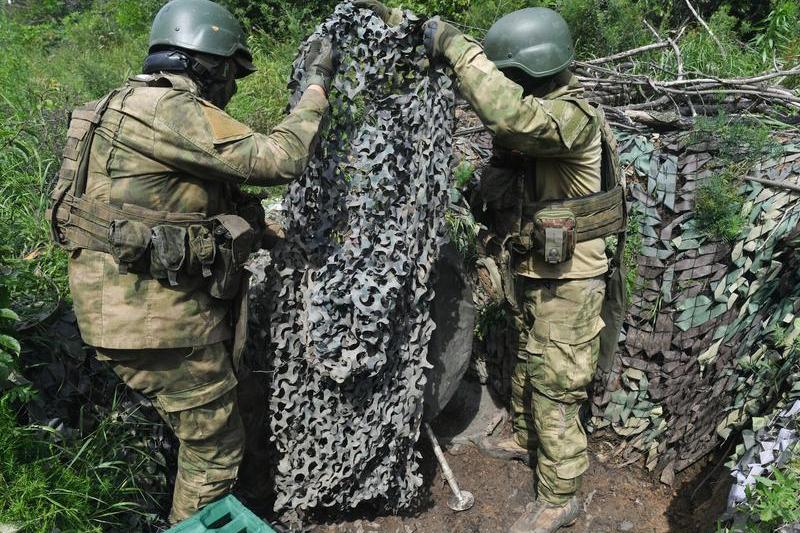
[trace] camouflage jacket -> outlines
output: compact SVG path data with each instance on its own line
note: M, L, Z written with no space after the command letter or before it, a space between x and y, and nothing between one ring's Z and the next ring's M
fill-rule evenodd
M285 183L300 175L304 169L322 117L328 106L326 98L314 91L307 92L288 117L268 135L256 133L200 97L195 83L183 76L161 74L156 76L136 76L114 95L96 131L90 154L86 197L128 210L142 208L173 213L198 213L208 217L234 212L232 197L240 184L269 185ZM205 280L200 276L183 276L177 286L140 274L122 274L112 256L101 252L84 249L74 253L69 262L69 278L76 313L84 341L93 346L112 349L144 349L200 346L231 338L230 302L212 299L207 293Z
M467 36L458 36L451 41L445 53L457 76L461 92L493 135L496 152L516 152L530 159L535 179L525 183L524 190L536 201L561 200L589 195L601 191L601 116L583 98L583 91L577 79L573 78L570 84L542 98L524 97L522 87L508 79L486 56L478 43ZM586 279L604 274L608 268L604 239L595 239L577 244L572 259L560 264L549 264L536 254L531 254L517 263L516 273L527 277L551 279ZM510 183L520 178L520 169L502 164L495 157L483 177L492 176L494 182ZM500 197L493 207L501 211L508 208Z

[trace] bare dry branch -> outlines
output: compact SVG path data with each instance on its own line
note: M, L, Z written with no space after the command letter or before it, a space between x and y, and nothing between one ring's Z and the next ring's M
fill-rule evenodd
M711 37L717 45L723 57L726 57L726 52L722 44L715 34L701 16L696 10L689 0L685 0L685 2L691 12L696 19L707 32Z

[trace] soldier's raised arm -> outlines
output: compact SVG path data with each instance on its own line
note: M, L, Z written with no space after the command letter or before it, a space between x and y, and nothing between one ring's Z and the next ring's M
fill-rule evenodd
M591 106L557 98L562 95L544 91L540 94L526 94L525 83L526 77L540 79L564 73L574 54L568 30L560 17L551 21L540 18L506 24L501 20L492 27L486 38L486 50L476 41L453 26L434 17L424 24L425 42L432 60L446 60L452 67L457 77L460 90L485 125L506 148L537 156L558 156L580 148L593 142L598 130L589 126L595 113ZM555 32L564 32L563 45L558 45L558 35L552 36L555 43L546 50L527 48L519 43L538 33L530 26L551 25ZM530 62L525 61L525 55L536 56L538 71L532 73ZM565 80L567 92L571 80ZM548 16L543 11L539 17Z
M214 98L209 94L170 91L164 94L153 113L153 157L161 162L187 172L197 172L205 178L266 186L287 183L302 174L313 150L321 120L328 107L327 93L333 72L333 51L329 41L318 41L312 44L306 67L310 74L304 94L290 114L268 135L254 132L250 127L234 119L222 110L226 101Z

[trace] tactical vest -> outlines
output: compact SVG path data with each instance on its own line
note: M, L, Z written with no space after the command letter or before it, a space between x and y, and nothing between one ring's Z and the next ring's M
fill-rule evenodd
M627 218L624 186L618 160L616 140L600 109L592 109L600 118L602 150L601 177L601 191L587 196L559 200L539 201L535 195L536 159L515 151L506 151L495 149L493 159L501 168L514 170L512 178L503 170L505 183L487 183L488 192L482 189L488 199L489 208L493 211L495 230L511 250L522 255L534 253L544 258L545 262L555 264L570 261L577 243L608 237L624 233ZM489 175L484 178L491 182L494 176ZM590 105L580 100L581 105Z
M114 96L121 91L116 90L99 100L72 111L62 163L47 214L54 243L70 252L86 249L113 255L121 274L134 273L167 280L171 286L177 285L181 275L201 275L208 280L208 290L212 297L226 300L234 298L240 290L243 267L249 255L259 244L258 231L264 227L264 213L259 202L249 199L238 202L238 214L225 214L207 218L197 214L156 211L136 206L117 207L85 197L89 168L89 158L96 129Z

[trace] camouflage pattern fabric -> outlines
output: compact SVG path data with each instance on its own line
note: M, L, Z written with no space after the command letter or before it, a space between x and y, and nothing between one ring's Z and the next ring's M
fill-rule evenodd
M518 360L512 379L512 406L515 438L519 444L537 452L537 481L539 497L552 504L563 505L579 489L581 477L588 466L587 440L586 433L578 416L581 404L587 397L586 388L593 378L599 355L599 334L604 324L600 317L606 285L602 278L583 280L537 280L521 277L517 279L521 312L515 316L515 330L519 332Z
M733 430L748 427L752 418L770 408L783 388L790 387L795 379L791 370L798 358L796 339L800 334L800 321L797 317L798 295L796 245L791 239L800 220L800 205L794 192L744 181L738 190L745 202L741 212L746 227L731 243L716 240L697 226L694 209L695 191L711 177L722 171L714 156L714 145L687 135L654 136L619 134L622 160L628 167L635 230L641 241L636 288L620 340L620 352L610 372L598 379L607 386L594 397L595 428L609 427L626 441L619 460L630 463L644 456L647 469L658 471L663 482L672 484L675 474L691 465L717 447ZM800 150L796 138L776 139L774 156L755 163L751 175L794 185L800 175Z
M342 58L332 90L330 123L305 175L290 187L284 200L287 240L273 251L273 265L265 269L264 257L256 261L259 271L251 291L252 337L249 358L259 361L271 378L269 416L277 459L274 484L277 495L275 510L296 528L317 508L350 509L366 501L391 510L409 507L423 484L416 447L422 418L427 348L434 327L428 306L433 297L431 271L445 234L444 215L448 201L454 98L450 80L440 68L427 68L419 20L408 14L399 26L389 27L368 10L355 10L351 4L341 4L313 35L330 37ZM295 63L291 85L302 88L307 41Z
M116 374L130 387L148 397L163 419L179 439L178 470L174 491L170 522L175 523L191 516L204 506L229 492L233 487L244 452L245 432L239 413L237 398L237 380L234 374L229 353L223 342L211 345L188 348L149 350L120 350L98 349L98 359L109 361Z
M189 78L175 75L135 77L113 98L97 129L90 156L86 197L130 210L180 214L202 214L208 217L235 212L232 200L234 188L243 183L262 185L285 183L303 171L327 102L322 95L310 90L292 112L269 136L256 133L198 96L198 88ZM83 250L70 259L70 286L82 335L88 345L114 349L190 347L224 341L231 337L229 302L213 299L207 292L207 281L201 276L179 275L177 287L145 275L121 274L113 256L92 250Z

